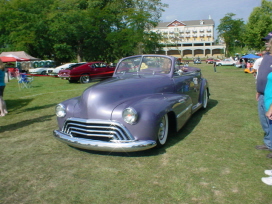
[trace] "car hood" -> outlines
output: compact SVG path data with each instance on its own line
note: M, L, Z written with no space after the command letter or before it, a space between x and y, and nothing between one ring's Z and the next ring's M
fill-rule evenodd
M165 76L155 75L145 76L137 75L130 77L114 77L109 79L90 87L85 90L80 98L79 102L75 105L74 117L84 118L101 119L110 120L112 112L118 105L130 100L137 100L137 98L147 96L151 94L160 93L170 93L174 91L174 86L171 78Z

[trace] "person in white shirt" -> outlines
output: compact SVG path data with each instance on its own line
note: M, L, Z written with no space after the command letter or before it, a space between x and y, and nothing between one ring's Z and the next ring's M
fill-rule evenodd
M258 70L262 61L263 57L261 57L257 59L254 63L252 68L253 68L255 72L254 73L255 78L257 79Z

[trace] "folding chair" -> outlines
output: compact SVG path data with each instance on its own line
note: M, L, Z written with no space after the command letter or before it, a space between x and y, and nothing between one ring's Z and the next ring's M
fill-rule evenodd
M26 88L31 88L32 86L32 81L34 80L33 76L28 76L24 73L21 73L18 78L18 81L19 89Z

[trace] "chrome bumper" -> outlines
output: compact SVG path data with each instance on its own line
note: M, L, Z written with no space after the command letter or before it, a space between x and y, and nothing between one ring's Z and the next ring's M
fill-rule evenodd
M53 132L55 137L56 138L62 142L67 144L71 146L83 149L99 151L120 152L133 152L145 150L155 147L157 145L155 141L151 140L134 141L130 142L119 142L121 143L113 142L107 142L88 139L84 139L80 138L72 137L66 134L65 134L58 130L54 130Z

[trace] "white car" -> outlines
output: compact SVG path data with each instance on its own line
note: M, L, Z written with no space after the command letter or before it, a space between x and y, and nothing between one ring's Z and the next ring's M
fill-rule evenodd
M236 64L236 60L235 62L232 58L227 58L216 62L216 65L219 66L224 66L222 65L230 66L234 66Z
M51 68L39 67L41 68L33 68L28 70L29 75L30 74L43 75L47 75L47 69L53 69Z
M77 64L75 63L68 63L64 64L55 68L51 68L47 69L47 73L48 75L57 76L60 70L62 70L72 67L70 66Z

